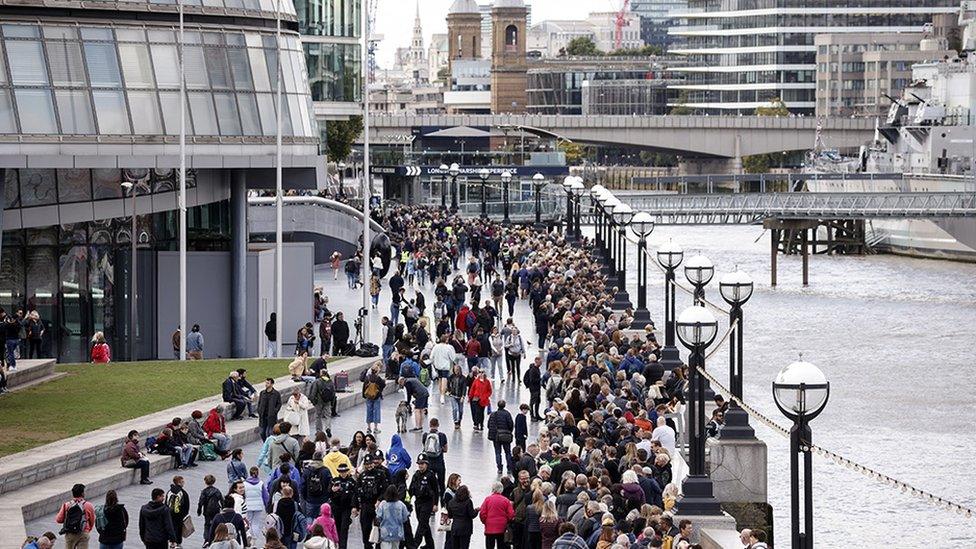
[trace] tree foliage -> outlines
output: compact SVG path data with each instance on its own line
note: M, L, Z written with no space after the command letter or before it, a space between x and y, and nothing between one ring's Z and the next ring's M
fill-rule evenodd
M586 151L584 147L580 144L568 141L560 141L558 145L558 149L565 154L567 165L579 165L585 157Z
M564 50L567 56L596 56L603 55L602 51L598 49L594 41L590 37L582 36L571 40Z
M677 105L672 108L670 112L671 115L689 115L693 114L693 108L686 106L689 100L687 90L682 90L679 95L677 101Z
M362 116L352 116L348 120L340 121L328 121L326 125L326 142L327 152L330 160L336 162L342 162L346 160L351 153L353 144L363 131L363 121Z

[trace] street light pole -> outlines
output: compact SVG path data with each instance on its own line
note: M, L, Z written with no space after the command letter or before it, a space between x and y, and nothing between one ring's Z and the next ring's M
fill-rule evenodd
M617 229L616 239L617 243L616 268L618 292L615 296L615 301L614 308L620 310L630 309L632 307L626 287L626 250L627 246L626 229L635 215L633 210L629 204L623 203L619 203L613 209L612 214L617 224Z
M581 227L582 203L582 197L586 190L582 178L577 176L572 184L571 189L575 199L575 211L573 217L574 222L573 227L574 236L577 241L582 241L583 237Z
M460 173L460 166L456 163L452 163L449 168L449 172L452 181L451 190L451 209L452 213L456 213L458 210L458 198L457 179Z
M662 351L660 362L667 372L677 367L681 366L680 354L675 344L675 322L676 318L675 301L675 271L681 264L683 260L683 250L670 240L657 251L657 261L665 271L665 283L664 287L665 293L665 345Z
M450 169L446 164L442 164L438 167L441 173L441 208L446 210L447 204L447 189L446 185L447 179L447 175Z
M647 308L647 275L648 261L647 238L653 231L655 227L653 216L646 212L642 211L635 214L631 222L631 228L638 238L637 251L637 282L638 286L637 307L634 313L631 328L636 329L642 329L651 323L650 313Z
M542 228L541 215L541 189L544 184L545 178L541 173L536 173L533 177L534 188L535 192L535 224L537 229Z
M712 482L705 471L705 408L704 389L705 379L697 369L705 369L705 349L715 341L718 330L718 322L705 307L696 305L685 309L678 318L676 325L678 338L691 352L688 362L689 366L689 385L697 389L689 392L688 404L689 456L689 473L682 485L681 515L718 515L722 513L720 504L713 494Z
M487 219L488 215L487 210L486 194L487 190L487 181L490 175L488 168L482 168L479 172L479 176L481 180L481 215L482 219Z
M780 371L772 385L774 400L781 412L795 423L790 432L791 460L791 537L793 549L814 549L813 537L812 460L811 456L812 432L808 424L821 413L829 399L830 385L822 371L813 364L802 361L802 354L800 360L791 364ZM800 530L800 481L799 458L802 453L803 459L803 504L804 528Z
M695 287L694 300L695 305L704 306L705 302L705 297L704 288L712 279L714 275L714 264L706 257L700 254L689 259L685 265L685 272L687 280Z
M510 184L512 179L512 175L508 170L501 172L501 178L503 185L503 206L504 212L503 225L511 225L509 212L510 210L509 199Z
M563 187L566 194L566 210L564 226L564 237L568 242L572 242L575 237L574 224L573 220L574 204L573 184L575 183L575 176L570 175L565 178L563 182Z
M729 339L730 363L730 388L733 396L741 400L743 396L743 318L742 307L751 297L754 287L753 281L746 273L736 270L723 276L719 282L719 290L723 298L731 307L729 315L730 326L737 324L734 337ZM749 416L733 398L725 415L724 425L719 434L719 439L755 439L755 433L749 424Z
M135 182L125 181L120 184L130 194L131 202L130 257L130 286L129 291L130 295L129 328L128 333L129 361L137 361L136 326L138 319L137 296L137 232L136 187Z

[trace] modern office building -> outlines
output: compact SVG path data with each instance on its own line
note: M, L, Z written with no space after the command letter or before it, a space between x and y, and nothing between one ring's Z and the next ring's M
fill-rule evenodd
M178 323L177 277L180 96L178 5L155 3L63 0L53 9L46 2L32 0L0 7L0 165L3 183L0 223L3 228L0 267L0 308L36 310L48 327L43 345L45 354L66 361L88 361L89 341L95 331L103 331L118 358L129 358L128 346L135 341L137 358L173 357L169 338ZM268 280L264 252L248 246L247 190L275 188L276 85L280 57L282 77L283 162L286 184L293 188L315 188L320 167L319 142L295 11L286 2L280 51L275 32L275 3L270 0L219 1L186 6L182 48L185 61L189 321L206 327L211 356L256 356L261 340L259 322L268 309L257 300ZM138 266L135 283L138 311L130 315L133 265ZM292 280L307 300L311 272L307 281ZM300 316L286 316L282 323L287 333ZM285 258L303 265L300 250ZM134 235L131 228L133 212L137 221Z
M667 32L671 26L675 25L680 17L688 8L688 0L631 0L630 5L631 11L640 17L640 35L643 42L647 45L657 46L666 52L675 38Z
M361 114L362 87L362 45L361 13L362 0L294 0L302 44L306 56L311 90L316 119L322 121L330 119L345 119L352 115ZM270 3L275 0L263 0ZM323 131L325 124L320 124Z
M668 98L677 99L677 91L667 91L667 85L679 83L667 68L683 62L683 58L663 57L633 57L602 56L598 57L562 58L534 60L529 63L528 78L528 112L534 114L562 114L569 115L592 114L666 114Z
M682 19L682 25L672 29L671 33L684 40L684 44L671 52L689 56L695 63L691 66L675 69L687 75L687 82L679 87L687 93L686 105L706 113L748 113L776 98L782 99L793 114L813 114L816 106L816 48L813 37L825 33L866 34L901 32L919 32L939 14L956 14L959 9L959 0L873 0L863 1L841 0L761 0L735 3L719 0L689 0L689 9Z
M885 116L892 102L887 98L900 99L904 90L912 82L912 64L940 60L947 57L955 57L956 52L948 49L945 39L929 37L922 33L880 33L876 34L822 34L815 37L817 71L816 116Z

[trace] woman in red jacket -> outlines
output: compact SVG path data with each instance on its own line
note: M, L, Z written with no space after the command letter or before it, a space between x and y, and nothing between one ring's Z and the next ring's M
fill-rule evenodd
M94 334L92 340L91 357L92 363L107 363L111 362L111 351L105 339L103 332L99 331Z
M485 545L487 549L493 549L497 546L500 549L506 546L504 539L505 532L509 523L514 519L515 514L512 502L502 494L503 486L500 482L495 482L492 487L492 493L483 502L479 511L479 516L484 528L486 541Z
M202 426L208 437L214 442L216 451L225 458L229 453L230 438L226 432L225 418L223 412L223 406L219 405L211 410Z
M482 431L485 417L485 410L489 405L492 392L492 387L491 383L487 378L484 371L477 368L472 368L472 375L473 379L471 383L468 394L474 427L475 431Z

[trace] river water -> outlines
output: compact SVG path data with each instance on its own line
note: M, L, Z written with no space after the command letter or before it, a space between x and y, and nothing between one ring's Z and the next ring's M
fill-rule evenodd
M756 280L756 292L745 308L744 400L785 427L789 421L779 413L772 399L771 383L778 371L803 353L804 359L819 365L831 382L831 397L823 413L812 424L814 443L900 480L969 507L976 507L976 478L974 474L976 398L972 388L976 334L976 265L884 255L860 256L811 256L809 287L802 287L800 256L779 256L779 284L774 290L769 283L769 237L761 228L741 226L659 226L648 241L652 252L670 238L683 247L687 258L700 250L716 264L716 276L706 291L710 301L721 303L717 284L721 274L737 266ZM920 547L945 542L954 547L976 547L976 521L930 505L817 456L814 461L815 546L834 546L842 540L857 547ZM758 436L768 444L769 503L773 506L777 546L789 545L789 440L754 421ZM663 278L652 265L649 275L649 306L653 318L663 327ZM728 353L723 349L714 356L708 369L724 383L728 380ZM678 291L678 312L690 304L690 296ZM636 279L629 280L631 300L636 302ZM629 252L630 274L635 272L633 246Z

